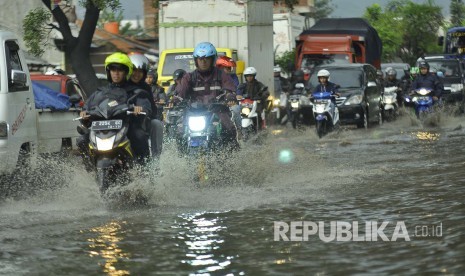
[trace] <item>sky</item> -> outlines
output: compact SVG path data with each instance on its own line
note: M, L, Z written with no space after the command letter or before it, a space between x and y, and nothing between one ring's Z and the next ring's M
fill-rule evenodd
M330 17L361 17L364 13L367 7L373 4L377 3L384 7L391 0L331 0L332 4L336 7ZM129 20L135 20L138 15L141 20L143 17L143 0L119 0L122 3L124 19ZM443 14L447 17L449 13L450 0L435 0L436 4L442 7ZM79 17L83 18L83 12L82 8L78 8ZM427 0L412 0L413 2L418 3L425 3Z
M362 17L367 7L377 3L384 7L391 1L389 0L331 0L332 4L336 6L336 7L330 17ZM434 0L435 4L442 7L443 16L448 17L449 13L450 0ZM412 0L413 2L418 3L426 3L426 0Z

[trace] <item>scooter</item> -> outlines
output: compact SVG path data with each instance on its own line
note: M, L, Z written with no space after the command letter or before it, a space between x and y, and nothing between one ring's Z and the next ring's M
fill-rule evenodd
M296 129L299 125L299 128L301 123L300 112L301 102L302 102L301 98L306 96L304 94L305 88L305 87L303 83L296 83L295 88L292 93L288 98L288 107L290 110L290 120L294 129Z
M399 88L397 86L393 86L391 87L386 87L384 88L384 92L382 96L382 102L381 100L382 108L382 112L383 117L386 121L390 121L395 119L397 115L398 110L397 93L397 92Z
M339 112L337 107L335 103L332 103L334 96L331 92L316 92L312 94L311 100L313 103L313 113L315 120L316 131L319 138L321 138L328 133L336 128L339 124Z
M423 120L427 114L432 112L433 110L433 105L432 90L427 88L420 88L415 90L414 90L412 94L411 95L412 102L414 105L415 113L418 119Z
M258 104L260 103L260 100L255 100L245 97L240 101L241 117L241 125L242 137L243 141L247 141L251 134L257 134L258 132L259 120L258 116L262 116L257 113Z

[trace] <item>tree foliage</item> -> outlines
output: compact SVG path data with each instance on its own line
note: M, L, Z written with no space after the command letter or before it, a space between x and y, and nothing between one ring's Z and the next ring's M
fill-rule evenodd
M388 3L384 9L376 3L366 9L364 16L378 32L383 44L383 62L388 62L398 58L405 62L412 64L422 55L426 53L436 53L441 50L437 43L437 35L438 31L444 23L444 20L441 11L441 7L435 5L434 1L430 0L422 4L417 4L409 0L395 0Z
M465 11L465 6L462 0L451 0L450 6L451 22L451 26L449 27L454 27L463 26L465 22L464 23Z
M294 69L295 56L296 54L295 47L292 51L288 51L284 52L281 56L276 58L275 61L275 65L279 65L284 73L291 73Z
M309 17L314 18L315 22L323 18L327 18L334 10L336 6L332 5L332 0L315 0L314 3L314 7L312 11L310 12Z
M65 53L65 57L70 61L72 69L76 75L84 90L88 94L92 93L98 86L98 81L90 59L90 47L95 30L99 19L100 11L107 9L117 11L121 6L119 0L79 0L79 4L86 8L84 19L80 28L79 34L76 38L72 33L68 20L62 8L71 5L72 0L62 0L60 5L55 5L53 0L41 0L45 7L41 9L35 9L28 14L23 22L23 28L25 35L24 39L29 50L34 55L39 56L43 54L44 48L52 45L50 36L52 29L60 32L62 36L63 49ZM51 16L55 19L52 23Z

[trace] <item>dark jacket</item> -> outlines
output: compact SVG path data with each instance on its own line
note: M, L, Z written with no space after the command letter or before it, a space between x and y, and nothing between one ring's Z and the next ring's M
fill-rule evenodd
M433 91L433 96L440 97L444 88L444 87L441 81L437 76L430 73L428 73L425 75L419 74L415 79L412 84L411 90L412 89L413 90L421 88L425 88L432 89Z
M126 82L121 85L115 84L109 84L105 86L98 88L86 101L83 107L83 110L90 110L99 104L103 100L108 97L108 93L115 91L112 95L113 95L123 90L126 91L126 97L120 93L119 98L121 99L117 102L124 102L132 96L133 96L136 90L140 88L133 84L128 82ZM152 113L152 108L149 98L141 96L135 97L134 104L143 108L143 111L147 113L147 117L150 117ZM135 118L131 121L139 123L143 123L141 119ZM149 94L148 92L144 94Z
M201 72L197 70L190 73L185 74L182 79L180 84L176 88L177 95L182 98L200 102L207 104L212 102L216 96L222 94L224 89L235 92L236 88L230 75L215 67L212 68L212 69L206 72Z
M267 99L270 94L268 90L268 87L263 84L255 79L251 82L249 82L243 83L238 86L238 90L237 94L240 95L245 95L245 94L252 99L260 99L263 101Z
M338 92L338 85L334 84L336 83L330 82L328 81L326 86L322 85L321 83L317 85L313 91L313 93L318 92L332 92L331 94L339 93Z

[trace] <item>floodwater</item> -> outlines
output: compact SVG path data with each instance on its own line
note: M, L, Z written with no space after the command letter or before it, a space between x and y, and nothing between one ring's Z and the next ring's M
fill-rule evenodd
M174 148L167 144L162 157L162 174L154 184L137 177L125 190L141 192L149 198L149 206L138 208L104 203L100 198L92 175L88 175L76 158L42 160L46 167L42 173L24 180L23 186L36 191L32 196L3 198L0 204L0 275L259 275L274 274L285 275L408 274L412 275L427 274L462 275L465 271L465 127L463 118L443 115L439 126L423 126L406 115L393 122L365 130L346 128L318 140L312 127L303 132L285 128L272 130L262 145L249 145L230 158L213 160L214 167L209 168L209 185L197 188L191 181L192 165L177 155Z

